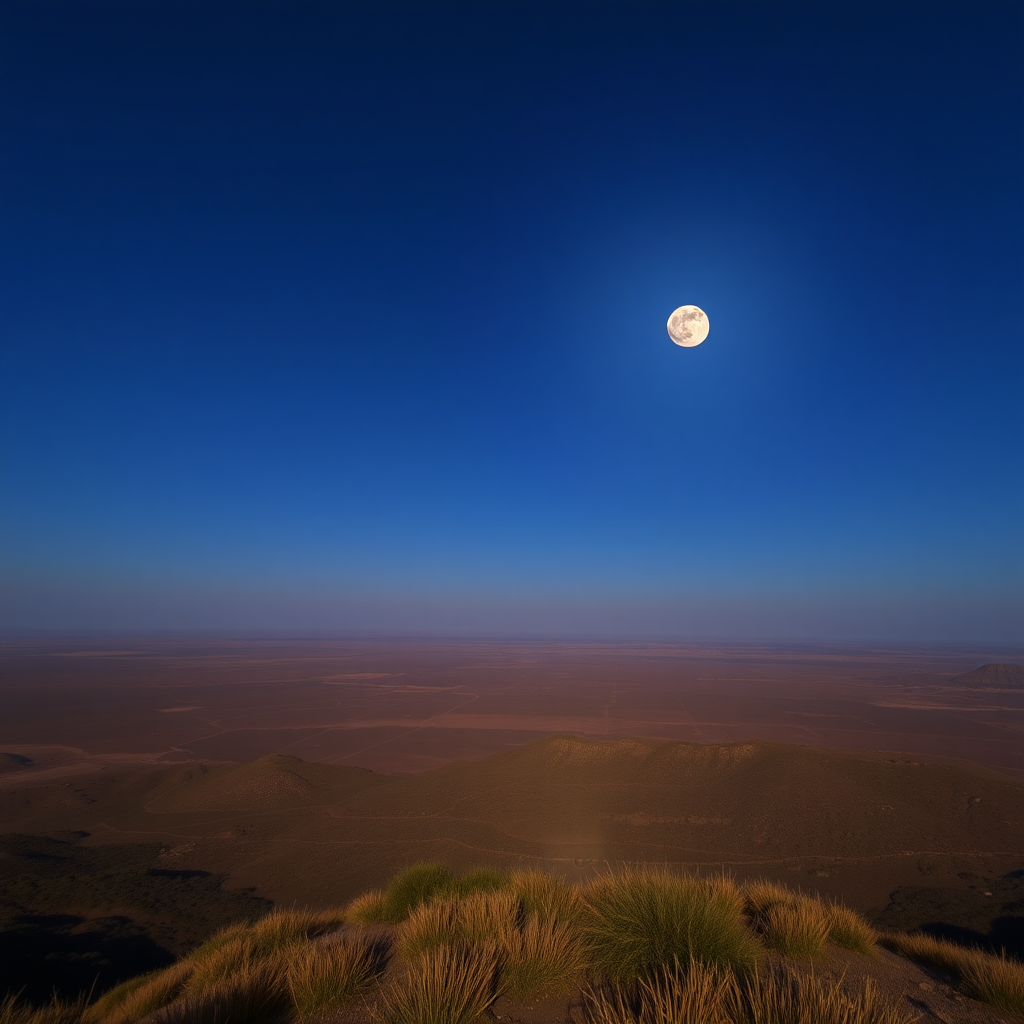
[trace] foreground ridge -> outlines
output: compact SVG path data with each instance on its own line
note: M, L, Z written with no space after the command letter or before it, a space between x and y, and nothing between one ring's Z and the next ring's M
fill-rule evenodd
M322 911L276 910L256 922L226 927L170 967L125 981L93 1001L32 1008L9 997L0 1011L0 1024L196 1024L223 1020L275 1024L312 1020L350 1024L466 1024L482 1016L589 1024L754 1024L814 1021L823 1024L911 1024L922 1017L971 1024L1024 1015L1024 964L918 935L879 935L846 906L766 881L738 885L725 875L678 874L654 866L610 872L579 886L540 871L476 869L458 875L441 862L417 864L399 873L385 888L364 893L344 907ZM923 981L920 970L885 948L941 969L949 982Z

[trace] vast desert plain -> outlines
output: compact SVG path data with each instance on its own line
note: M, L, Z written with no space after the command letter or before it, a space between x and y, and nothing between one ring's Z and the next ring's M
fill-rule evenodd
M480 865L540 868L577 881L636 862L747 879L765 877L849 903L882 928L915 929L1024 953L1024 687L1021 651L646 643L354 639L160 638L10 640L3 645L0 801L5 842L4 941L30 988L57 981L68 991L98 975L104 985L136 969L160 966L226 922L279 905L331 906L344 903L417 861L443 861L457 871ZM49 952L51 975L35 977L33 964ZM52 974L63 955L67 977Z

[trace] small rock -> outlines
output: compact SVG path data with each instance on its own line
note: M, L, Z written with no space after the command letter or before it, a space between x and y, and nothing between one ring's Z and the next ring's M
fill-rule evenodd
M934 987L931 983L927 982L919 982L919 988L923 991L933 991Z

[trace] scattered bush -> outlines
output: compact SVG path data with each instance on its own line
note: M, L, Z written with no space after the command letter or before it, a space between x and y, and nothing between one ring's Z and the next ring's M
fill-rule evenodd
M760 958L760 945L745 926L742 916L743 901L736 887L725 878L707 879L674 875L662 870L642 869L607 877L591 884L584 895L586 910L583 928L587 937L592 965L609 980L622 981L652 976L676 963L693 962L728 967L741 974L755 966Z
M904 956L946 972L956 977L964 994L1010 1012L1024 1016L1024 964L1003 954L996 956L977 949L966 948L922 934L886 934L880 940L883 945Z
M485 1011L501 993L498 981L499 958L495 948L485 946L469 947L458 945L437 947L416 958L409 966L407 975L393 984L372 1009L374 1016L384 1024L467 1024Z

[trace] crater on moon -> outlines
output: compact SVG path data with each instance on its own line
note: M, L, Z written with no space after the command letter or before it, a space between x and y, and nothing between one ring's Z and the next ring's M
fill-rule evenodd
M698 307L694 305L683 305L672 312L667 323L667 330L672 342L682 347L694 347L702 343L707 337L709 330L709 321L707 315Z

